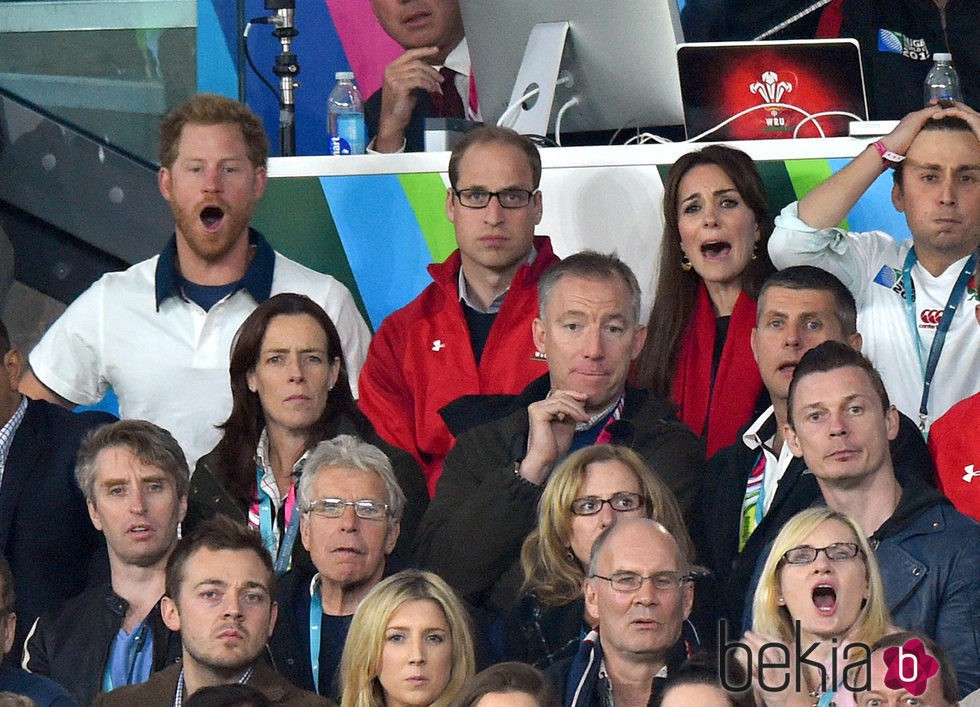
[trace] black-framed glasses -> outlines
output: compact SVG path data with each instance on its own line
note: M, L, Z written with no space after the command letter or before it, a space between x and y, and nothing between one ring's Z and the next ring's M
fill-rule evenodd
M634 572L618 572L609 577L596 574L590 575L590 577L604 580L609 582L613 590L625 593L638 591L645 581L650 581L654 589L659 592L665 592L678 589L684 584L693 580L693 576L689 573L685 573L674 571L666 571L644 576Z
M352 506L357 517L367 520L382 520L387 516L388 504L383 503L369 499L364 499L353 501L335 498L325 498L311 501L307 507L307 511L323 518L338 518L342 516L348 506Z
M587 496L575 499L571 504L571 510L575 515L582 516L594 515L600 512L604 504L608 503L611 509L617 512L627 512L637 510L644 505L645 499L637 493L627 492L617 492L607 499L596 496Z
M477 188L470 188L458 189L452 188L453 192L462 206L473 209L482 209L488 206L492 198L496 197L501 207L507 209L517 209L526 207L536 192L517 188L509 188L494 192Z
M829 560L836 561L851 559L857 556L861 549L856 543L846 542L837 542L824 547L817 548L807 545L798 546L790 549L783 554L782 558L786 563L794 565L806 565L815 561L819 553L823 552Z

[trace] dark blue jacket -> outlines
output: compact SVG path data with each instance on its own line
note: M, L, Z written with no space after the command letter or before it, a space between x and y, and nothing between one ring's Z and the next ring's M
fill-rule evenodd
M881 570L888 605L896 625L905 629L921 631L934 638L946 651L954 663L962 697L980 687L980 524L956 510L942 494L914 479L903 482L903 496L895 512L871 538Z

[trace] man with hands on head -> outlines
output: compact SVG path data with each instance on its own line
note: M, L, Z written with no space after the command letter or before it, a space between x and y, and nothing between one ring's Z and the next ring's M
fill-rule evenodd
M385 31L407 51L386 66L383 86L366 100L365 109L368 136L372 139L367 150L382 153L423 150L424 117L446 117L479 120L479 113L470 73L470 60L457 0L371 0L374 14Z
M587 251L575 254L551 267L539 280L539 318L532 323L536 347L547 356L549 374L534 381L516 398L509 414L464 432L448 456L436 493L420 526L418 547L421 564L439 573L467 600L495 615L510 609L522 581L518 559L522 543L537 521L537 504L553 466L572 451L591 444L614 443L632 447L666 481L687 513L695 486L704 467L703 447L692 431L674 418L667 402L626 385L628 369L642 347L647 331L639 322L639 287L631 270L615 256Z
M877 366L898 409L919 422L923 430L955 403L980 390L980 330L973 312L980 301L974 273L980 241L980 114L959 102L949 109L933 105L905 116L892 132L868 147L849 164L781 213L769 244L772 261L780 268L798 264L816 265L837 275L854 294L858 305L858 330L863 333L864 351ZM881 231L854 233L836 227L885 168L894 167L893 205L904 214L913 237L910 242L899 243Z

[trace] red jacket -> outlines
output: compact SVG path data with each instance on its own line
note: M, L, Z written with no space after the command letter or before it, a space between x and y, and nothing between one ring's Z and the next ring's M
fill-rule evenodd
M459 296L458 277L461 260L458 249L443 263L430 265L428 269L434 281L415 300L386 318L374 336L359 381L359 405L385 440L413 454L423 467L431 495L434 491L445 457L455 441L438 410L463 395L516 395L532 381L548 371L546 360L537 354L532 335L532 322L537 315L537 283L542 273L558 260L547 237L534 238L537 255L533 263L519 268L491 329L478 368L475 361Z
M959 511L980 521L980 439L977 422L980 417L980 392L953 406L942 416L933 423L929 431L928 443L937 467L940 488Z

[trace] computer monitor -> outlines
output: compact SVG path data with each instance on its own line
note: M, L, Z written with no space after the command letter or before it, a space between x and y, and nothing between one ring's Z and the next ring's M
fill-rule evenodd
M516 121L505 123L524 133L547 134L553 130L556 116L567 100L577 95L579 101L562 115L561 132L602 131L630 127L677 125L684 121L675 49L683 38L676 0L459 0L483 121L496 122L515 98L524 95L531 86L540 86L542 94L526 102L527 110L516 111ZM556 76L571 76L572 84L553 87ZM535 38L528 44L536 25Z

